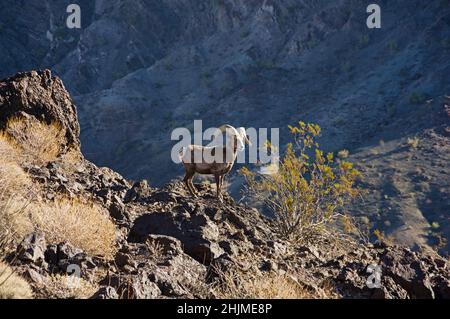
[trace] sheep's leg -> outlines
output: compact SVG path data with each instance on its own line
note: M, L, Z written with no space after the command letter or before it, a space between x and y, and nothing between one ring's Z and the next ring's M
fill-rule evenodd
M195 176L192 176L192 179L191 177L189 181L193 194L194 192L194 197L198 197L198 193L196 188L194 184L193 183L193 177Z
M190 172L186 172L186 174L183 180L192 196L196 197L197 196L194 191L191 187L192 179L195 173Z
M185 184L189 192L192 194L192 191L189 184L188 180L189 178L187 172L183 180L183 181Z
M222 192L224 181L225 175L221 175L220 180L220 186L221 198L223 198L223 196Z
M217 174L215 174L216 190L216 196L220 201L222 200L221 189L221 182L222 176Z
M198 198L198 195L195 187L193 183L192 178L188 181L190 187L190 191L194 198Z
M220 188L222 189L224 181L225 175L221 175L220 178Z

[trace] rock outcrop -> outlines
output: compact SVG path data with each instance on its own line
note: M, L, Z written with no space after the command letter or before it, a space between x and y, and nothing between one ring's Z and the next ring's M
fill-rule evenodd
M50 70L45 70L41 71L33 71L25 73L20 73L10 78L0 81L0 129L5 129L8 120L14 118L20 117L29 121L37 120L48 124L55 123L61 126L65 133L64 135L66 140L62 148L63 153L69 149L80 149L80 143L79 137L80 131L76 108L69 94L66 90L61 79L52 75Z

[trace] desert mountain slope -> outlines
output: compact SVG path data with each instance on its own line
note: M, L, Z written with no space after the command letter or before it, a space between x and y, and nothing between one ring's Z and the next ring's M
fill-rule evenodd
M202 119L205 127L228 123L250 127L280 127L282 144L289 141L286 126L300 119L319 123L323 129L321 144L328 151L350 150L351 159L357 160L368 173L367 182L370 193L357 212L369 217L373 225L411 247L425 245L449 247L438 238L449 238L449 122L444 106L450 104L445 96L450 94L450 7L446 1L403 0L378 2L382 9L382 29L370 30L365 26L367 1L256 0L210 1L203 4L193 0L173 1L97 1L79 1L82 10L83 28L77 31L65 28L65 3L49 1L29 4L24 11L19 4L0 4L0 75L5 76L31 69L48 67L61 76L78 105L83 152L86 157L99 165L111 167L128 178L150 180L151 185L160 186L182 173L181 167L170 162L170 134L175 127L192 127L193 119ZM420 140L417 148L404 148L407 138ZM239 189L238 179L231 189Z
M35 297L66 298L228 298L232 297L299 298L450 298L450 287L448 262L434 252L414 252L407 248L380 243L374 245L332 240L325 245L293 245L279 237L274 223L256 210L235 202L228 194L222 204L215 199L213 190L208 186L196 185L201 195L197 201L189 196L181 182L174 181L161 188L152 188L144 181L131 184L119 174L107 168L100 168L86 160L80 152L76 110L60 79L53 76L49 70L24 73L0 82L0 125L9 129L13 123L24 123L24 135L14 135L17 131L6 131L1 140L1 150L9 144L17 153L17 165L31 181L33 193L28 206L32 207L27 216L14 215L14 218L33 218L40 206L44 208L39 216L47 223L31 225L31 233L20 238L0 242L8 242L6 260L30 285ZM60 146L52 158L40 153L42 159L26 157L24 153L34 151L26 146L31 141L41 141L32 136L24 136L25 132L35 132L29 128L38 125L43 128L49 125L48 120L65 134L51 140ZM367 271L369 264L378 264L382 268L381 287L369 288L366 283L370 275ZM62 197L71 199L68 209L62 211L60 215L54 215ZM73 214L74 204L82 218L65 224L58 223ZM79 270L80 281L75 283L67 278L67 272ZM112 225L115 230L113 241L104 241L110 234L104 230ZM8 154L1 153L2 166L15 159ZM71 236L70 231L84 230L90 233L86 236ZM64 225L54 229L48 225ZM13 198L22 196L18 190ZM75 139L68 143L67 136ZM9 190L2 190L2 197ZM7 211L1 211L3 219Z

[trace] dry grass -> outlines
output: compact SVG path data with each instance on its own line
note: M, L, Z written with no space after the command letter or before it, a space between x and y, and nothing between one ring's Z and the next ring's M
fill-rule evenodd
M212 289L216 297L220 299L318 299L337 298L337 295L329 284L324 284L317 290L310 289L300 283L293 277L286 274L282 275L273 273L262 275L251 274L238 271L224 271L216 270L215 272L219 275L219 279L218 283L214 284Z
M30 222L26 215L26 211L31 198L33 195L33 182L15 161L15 153L5 141L0 138L0 229L0 236L1 248L0 254L10 246L15 244L29 232L32 227Z
M415 137L411 138L407 138L407 141L406 142L409 148L416 149L417 149L420 143L420 139L418 137Z
M21 198L10 197L8 199L0 201L0 258L19 243L21 239L33 229L33 225L27 215L27 211L29 207L29 203L25 200Z
M106 212L103 211L101 207L93 203L88 203L80 200L61 197L51 202L40 203L33 205L33 211L31 215L32 221L36 228L43 231L48 242L58 243L66 241L74 246L84 250L90 255L101 256L107 259L112 258L115 252L116 228Z
M157 261L162 260L165 254L163 244L157 242L157 241L152 240L148 240L146 243L152 258Z
M3 132L0 132L0 159L2 163L16 163L17 161L18 154L16 153L16 149L14 143L14 141Z
M91 202L61 197L46 202L38 199L39 186L33 182L20 166L23 162L38 164L53 160L59 155L59 148L62 131L58 125L46 125L37 122L31 125L27 122L16 119L8 122L7 130L0 135L0 241L16 244L27 234L35 230L40 230L44 232L48 242L57 243L66 241L92 255L102 256L108 259L112 258L115 249L116 229L106 212L99 206ZM71 154L67 153L67 159L74 163L79 160L78 153Z
M58 163L61 169L62 170L66 172L75 172L81 167L83 163L82 161L83 157L80 151L75 149L70 149L69 151L61 155L60 159L59 159Z
M21 162L32 163L37 165L41 165L54 160L59 156L62 150L60 145L64 145L65 140L64 131L59 124L55 123L48 124L44 124L36 120L26 120L19 118L15 118L8 121L6 128L2 133L0 139L6 140L16 149L20 150L20 158Z
M21 277L14 272L13 268L1 262L0 263L0 299L30 299L33 297L31 289L27 282Z
M349 157L349 151L345 149L341 150L337 153L338 158L343 159L345 159Z
M42 231L45 235L47 242L52 243L66 242L85 251L89 254L95 256L100 256L106 259L112 258L115 252L116 229L109 217L100 207L92 203L85 203L78 200L74 200L61 197L52 202L30 201L12 196L5 200L0 201L0 237L3 242L7 242L12 245L16 245L27 234L37 230Z
M22 168L23 164L43 165L58 158L61 154L61 146L64 142L63 130L56 124L47 125L37 122L23 121L18 118L8 122L6 130L0 133L0 259L15 248L19 242L29 233L39 230L43 232L48 243L66 242L85 251L90 255L101 256L108 260L113 257L116 247L116 228L106 212L98 205L91 202L57 196L53 201L43 201L39 195L43 193L38 184L33 182L29 176ZM43 288L49 295L59 298L89 298L98 288L81 278L76 285L72 287L68 285L68 277L62 276L55 276L50 279L48 284ZM14 273L12 268L0 262L0 298L32 298L32 292L26 281ZM63 160L74 167L80 162L80 154L76 152L65 154Z
M50 298L61 299L88 299L98 290L98 286L93 284L86 280L79 278L71 276L63 275L55 275L50 277L50 278L44 287L42 287L42 293Z

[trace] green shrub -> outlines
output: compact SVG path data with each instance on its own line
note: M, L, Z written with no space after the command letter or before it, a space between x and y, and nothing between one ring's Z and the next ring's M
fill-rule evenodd
M253 172L246 168L240 170L246 180L246 191L256 200L264 204L274 214L278 232L287 239L295 241L308 241L321 236L328 235L344 218L343 208L348 202L359 194L359 190L354 186L356 180L360 175L359 171L354 168L352 163L345 161L336 162L332 153L324 154L315 139L320 135L321 128L315 124L307 124L300 121L296 127L289 126L290 130L294 137L294 143L288 144L286 152L280 160L278 171L269 176Z
M409 97L409 99L410 103L415 104L421 104L425 102L426 98L424 94L419 92L412 92Z
M398 45L396 41L394 40L390 41L389 41L387 45L388 49L392 52L396 52L398 49Z
M359 40L359 44L360 46L364 46L368 44L370 40L370 38L368 34L364 34Z

